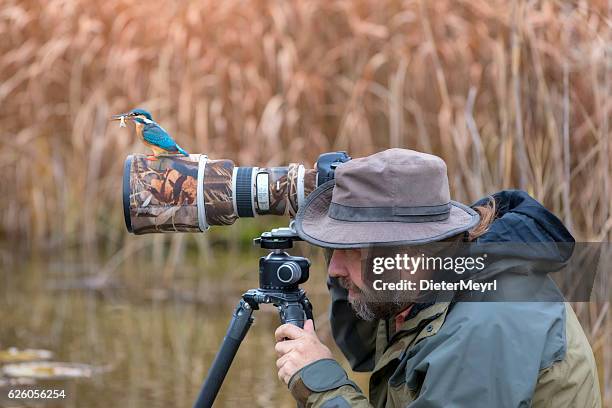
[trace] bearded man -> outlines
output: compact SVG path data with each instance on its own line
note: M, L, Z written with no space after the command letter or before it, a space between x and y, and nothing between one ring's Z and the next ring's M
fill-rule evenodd
M571 307L563 299L548 272L559 269L572 254L561 243L573 245L574 239L558 218L523 191L503 191L469 206L451 200L445 162L438 157L410 150L391 149L365 158L355 159L339 166L333 180L321 186L311 194L296 216L296 228L302 240L326 249L332 306L330 320L334 339L354 370L371 372L368 396L355 384L317 336L311 320L302 329L286 323L275 332L278 374L301 407L381 407L437 408L602 407L595 362L591 348ZM451 297L428 297L426 301L391 293L381 294L372 288L368 271L363 271L373 249L392 246L406 248L444 242L459 242L477 245L494 244L496 258L483 269L469 275L472 281L496 282L497 290L482 294L451 293ZM532 248L537 244L547 245L547 251L516 252L515 244ZM499 293L523 293L525 301L500 300ZM532 294L559 294L557 298L532 298Z

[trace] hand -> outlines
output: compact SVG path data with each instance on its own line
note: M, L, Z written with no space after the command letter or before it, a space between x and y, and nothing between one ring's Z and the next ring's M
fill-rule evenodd
M330 351L318 338L314 329L313 321L309 319L305 323L303 329L291 324L285 324L278 327L275 333L276 343L275 349L279 357L276 363L278 370L278 377L287 384L294 374L307 365L320 359L333 358Z

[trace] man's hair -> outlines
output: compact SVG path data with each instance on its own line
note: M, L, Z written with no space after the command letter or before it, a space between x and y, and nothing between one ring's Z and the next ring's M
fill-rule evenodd
M494 197L489 196L488 201L485 205L474 207L474 210L478 212L480 216L480 220L479 224L468 232L467 241L473 241L487 232L492 224L496 217L497 207Z

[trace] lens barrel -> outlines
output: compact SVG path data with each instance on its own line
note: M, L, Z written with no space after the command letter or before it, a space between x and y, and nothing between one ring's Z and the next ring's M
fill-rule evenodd
M317 169L308 169L302 164L292 163L284 167L237 167L230 159L211 160L205 155L192 154L188 157L180 156L161 156L153 159L143 155L129 155L125 161L123 179L123 197L124 217L128 231L137 234L173 232L203 232L213 225L231 225L239 218L272 215L294 217L299 207L317 186Z

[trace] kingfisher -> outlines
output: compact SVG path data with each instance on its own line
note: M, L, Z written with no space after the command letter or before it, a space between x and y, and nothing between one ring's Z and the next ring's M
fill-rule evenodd
M120 126L125 127L126 120L132 121L135 125L136 133L153 152L153 156L149 156L149 160L154 160L160 156L177 155L190 156L187 152L178 145L168 132L152 119L152 115L147 111L143 109L134 109L129 112L111 116L111 120L120 121Z

